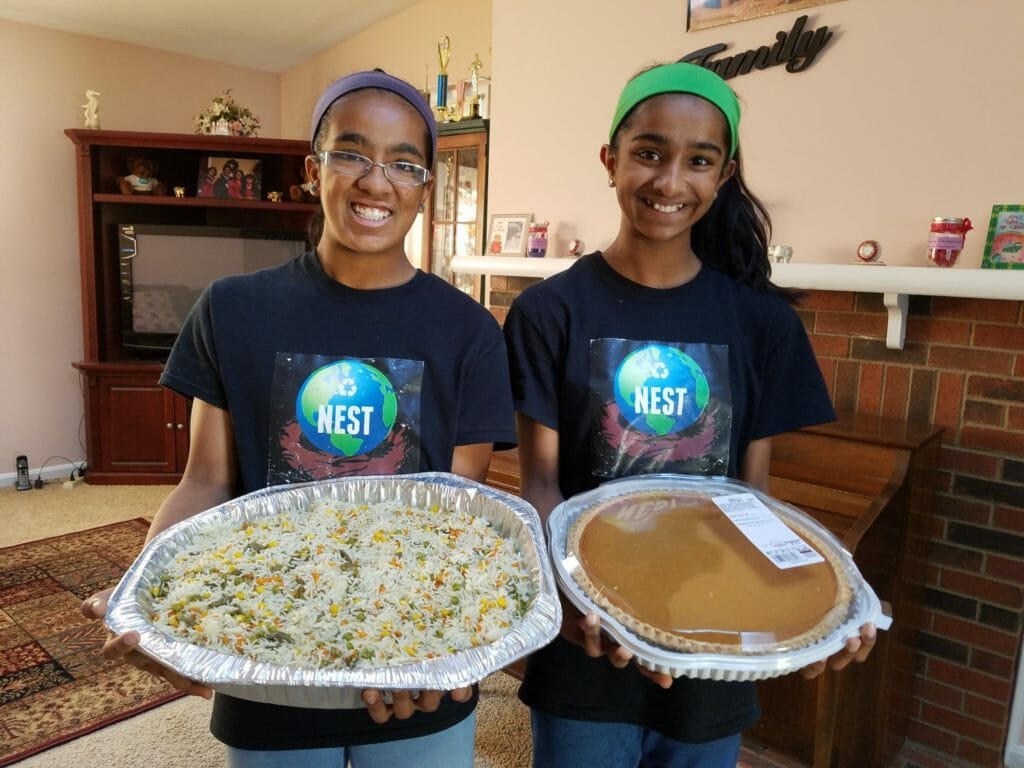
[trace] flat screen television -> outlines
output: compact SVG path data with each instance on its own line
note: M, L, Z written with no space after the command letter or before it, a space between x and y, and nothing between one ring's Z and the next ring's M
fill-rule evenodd
M301 232L248 228L142 224L119 224L118 230L121 329L123 348L130 350L166 351L171 348L188 313L205 287L218 277L251 272L283 263L302 254L306 248L305 232Z

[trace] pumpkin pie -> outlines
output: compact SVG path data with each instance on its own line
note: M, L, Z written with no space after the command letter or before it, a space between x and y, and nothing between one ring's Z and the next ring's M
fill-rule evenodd
M753 655L795 651L825 638L847 618L853 593L845 566L833 546L791 514L779 518L822 556L823 562L781 570L758 550L716 505L711 495L691 490L639 490L606 499L584 510L570 526L566 550L579 560L571 575L590 600L644 641L678 652Z

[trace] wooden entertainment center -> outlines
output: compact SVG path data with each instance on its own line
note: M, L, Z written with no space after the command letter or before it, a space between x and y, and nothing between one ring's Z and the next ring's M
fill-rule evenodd
M188 450L188 408L186 400L157 384L166 355L126 348L121 332L118 225L122 223L182 225L209 227L261 227L303 233L318 204L288 202L288 187L303 182L303 165L310 146L304 141L218 136L69 129L65 131L76 150L80 263L82 283L83 359L73 364L82 375L85 403L86 445L89 483L173 483L181 476ZM224 199L195 196L201 167L206 158L254 158L261 162L262 199ZM116 179L128 175L128 157L141 153L157 161L156 177L166 186L168 195L121 194ZM268 191L280 191L284 199L277 203L265 199ZM173 187L184 187L185 197L175 197Z

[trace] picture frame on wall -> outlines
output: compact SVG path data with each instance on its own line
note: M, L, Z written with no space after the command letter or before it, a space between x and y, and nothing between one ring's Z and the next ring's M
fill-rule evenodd
M525 256L527 250L529 229L533 214L491 214L487 234L486 254L498 256Z
M253 158L219 157L209 156L201 160L198 175L196 196L202 198L211 198L243 200L248 199L261 200L261 161Z
M981 268L1006 269L1024 269L1024 204L998 204L993 206L981 264Z
M779 13L801 10L814 6L836 2L840 0L686 0L687 12L687 31L694 31Z

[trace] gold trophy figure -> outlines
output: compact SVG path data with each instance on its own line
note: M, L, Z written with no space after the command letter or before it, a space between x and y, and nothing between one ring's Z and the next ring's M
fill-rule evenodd
M483 65L478 53L474 53L474 58L470 65L470 78L472 90L471 102L471 118L480 118L479 73Z

